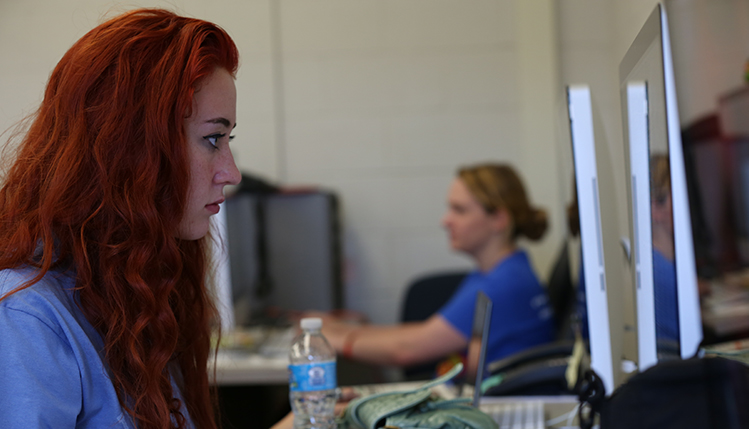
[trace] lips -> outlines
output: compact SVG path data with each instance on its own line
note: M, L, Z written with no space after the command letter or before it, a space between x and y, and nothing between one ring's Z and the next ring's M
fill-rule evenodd
M220 210L220 206L219 205L225 200L221 199L220 199L216 201L205 206L207 210L213 214L217 214Z

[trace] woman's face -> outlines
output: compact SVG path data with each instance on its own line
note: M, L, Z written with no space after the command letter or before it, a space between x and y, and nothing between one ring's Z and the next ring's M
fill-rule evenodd
M473 255L478 255L496 233L499 225L496 214L489 214L470 192L468 188L461 179L457 178L453 182L448 193L448 209L442 220L442 224L448 232L451 248Z
M190 174L187 203L182 220L178 228L178 238L188 240L197 240L206 235L210 228L209 218L219 212L219 204L224 201L223 191L224 185L240 183L241 175L235 164L229 144L231 133L236 124L236 92L233 78L226 70L219 68L210 75L206 77L194 95L192 115L184 120L184 127L187 140Z

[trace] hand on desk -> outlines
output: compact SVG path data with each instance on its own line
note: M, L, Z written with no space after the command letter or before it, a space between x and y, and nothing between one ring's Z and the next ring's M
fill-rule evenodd
M338 401L335 407L336 416L342 416L345 409L349 401L356 398L359 395L350 387L342 387ZM294 416L292 411L281 420L271 427L271 429L293 429L293 420Z
M360 324L364 324L369 322L367 317L360 312L343 309L333 310L329 312L315 311L308 311L294 315L297 327L298 325L298 320L309 317L317 317L323 319L323 326L325 326L325 322L328 321L335 323Z
M443 358L455 352L465 349L468 344L464 335L440 315L436 314L423 321L416 321L390 325L379 325L364 323L359 319L337 317L330 313L306 313L307 316L323 318L322 333L333 348L345 358L373 365L408 366L432 361Z
M337 310L330 312L324 312L312 311L303 313L299 318L314 317L322 318L322 333L334 349L340 352L343 347L343 341L349 333L364 324L368 322L367 318L360 313L347 310ZM297 330L300 330L298 322L296 323Z

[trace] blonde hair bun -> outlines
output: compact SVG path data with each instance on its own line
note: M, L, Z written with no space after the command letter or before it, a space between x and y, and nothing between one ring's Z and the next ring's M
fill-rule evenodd
M531 206L523 183L514 168L507 164L499 164L487 163L462 168L458 170L458 176L465 184L473 195L488 213L492 213L499 209L506 209L513 218L515 228L511 235L514 240L519 235L523 235L532 240L538 240L544 235L548 226L548 217L545 210L537 208Z
M541 239L547 230L548 226L548 217L547 213L544 209L532 208L530 211L528 219L524 224L516 226L519 233L534 241Z

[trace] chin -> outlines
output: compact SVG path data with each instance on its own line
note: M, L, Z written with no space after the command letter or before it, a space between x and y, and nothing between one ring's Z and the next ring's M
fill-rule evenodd
M205 237L207 235L205 234L200 235L196 234L179 234L177 237L178 239L186 241L197 241Z
M182 240L192 241L196 241L201 239L205 237L208 233L209 228L207 224L205 227L197 228L194 225L192 228L185 230L180 230L177 235L177 239L178 238Z

